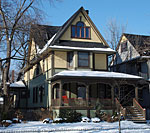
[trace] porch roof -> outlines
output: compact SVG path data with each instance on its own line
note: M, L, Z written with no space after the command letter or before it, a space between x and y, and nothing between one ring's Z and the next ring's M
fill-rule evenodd
M24 85L23 81L17 81L17 82L10 84L10 87L20 88L18 87L22 88L25 87L25 83Z
M125 79L138 79L136 80L140 79L144 79L143 78L138 76L122 73L113 72L99 71L66 71L68 70L60 72L56 74L51 78L62 77L88 77L103 78L110 78Z

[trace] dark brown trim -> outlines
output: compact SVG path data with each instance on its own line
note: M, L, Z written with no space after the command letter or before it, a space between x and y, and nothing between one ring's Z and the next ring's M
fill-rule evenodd
M91 27L89 26L80 27L75 25L71 25L71 38L84 39L91 39ZM72 35L72 27L75 27L75 37L73 36ZM80 37L77 37L77 28L80 28ZM84 37L81 36L82 32L81 34L81 28L84 28ZM88 28L89 33L89 37L86 37L86 28Z
M55 75L54 74L54 64L55 64L54 60L55 56L54 58L55 54L55 53L56 52L52 51L51 58L51 76Z
M106 69L108 72L108 55L106 55Z
M93 70L95 70L95 53L93 53Z

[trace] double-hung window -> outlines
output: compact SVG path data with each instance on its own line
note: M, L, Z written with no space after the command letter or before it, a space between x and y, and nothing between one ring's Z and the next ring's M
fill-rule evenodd
M78 66L81 67L89 67L89 53L87 52L78 52Z

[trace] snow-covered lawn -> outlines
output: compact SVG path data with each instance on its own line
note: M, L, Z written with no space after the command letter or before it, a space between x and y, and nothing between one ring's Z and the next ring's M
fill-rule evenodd
M118 133L118 122L110 123L106 122L94 123L93 122L85 123L80 122L76 123L72 123L54 124L43 124L42 121L32 121L30 122L18 124L12 124L11 126L7 127L0 127L0 132L45 132L59 132L63 133L68 132L78 133L87 132L93 133L97 132L106 133ZM138 124L128 121L121 121L121 129L123 133L129 132L142 133L149 133L150 131L150 125L148 124Z

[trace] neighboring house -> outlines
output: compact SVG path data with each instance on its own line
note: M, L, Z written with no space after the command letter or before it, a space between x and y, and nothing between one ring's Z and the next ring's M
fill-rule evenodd
M117 52L111 65L111 71L118 72L120 72L135 75L140 76L149 81L150 77L150 36L138 35L132 34L128 34L124 33L121 38L116 50ZM143 107L148 108L150 108L150 98L149 87L148 85L146 86L141 86L141 88L139 91L139 101Z
M17 108L15 109L20 108L26 109L27 107L27 100L28 96L27 98L28 94L27 95L28 92L24 82L22 81L16 81L18 82L11 83L9 87L10 94L12 97L12 107Z
M111 113L116 109L115 102L115 97L120 98L120 96L125 97L121 102L125 101L126 105L131 105L133 98L139 99L137 93L139 82L142 78L137 76L129 75L120 73L108 72L108 56L113 54L116 52L110 48L92 21L88 15L88 11L87 11L82 7L61 26L32 25L31 30L31 38L32 40L28 50L28 63L24 70L24 79L28 88L29 93L28 98L27 107L30 109L47 108L52 111L53 117L57 117L62 109L73 109L78 111L85 115L93 117L98 106L104 111ZM125 100L129 90L135 95L130 95L130 99Z

